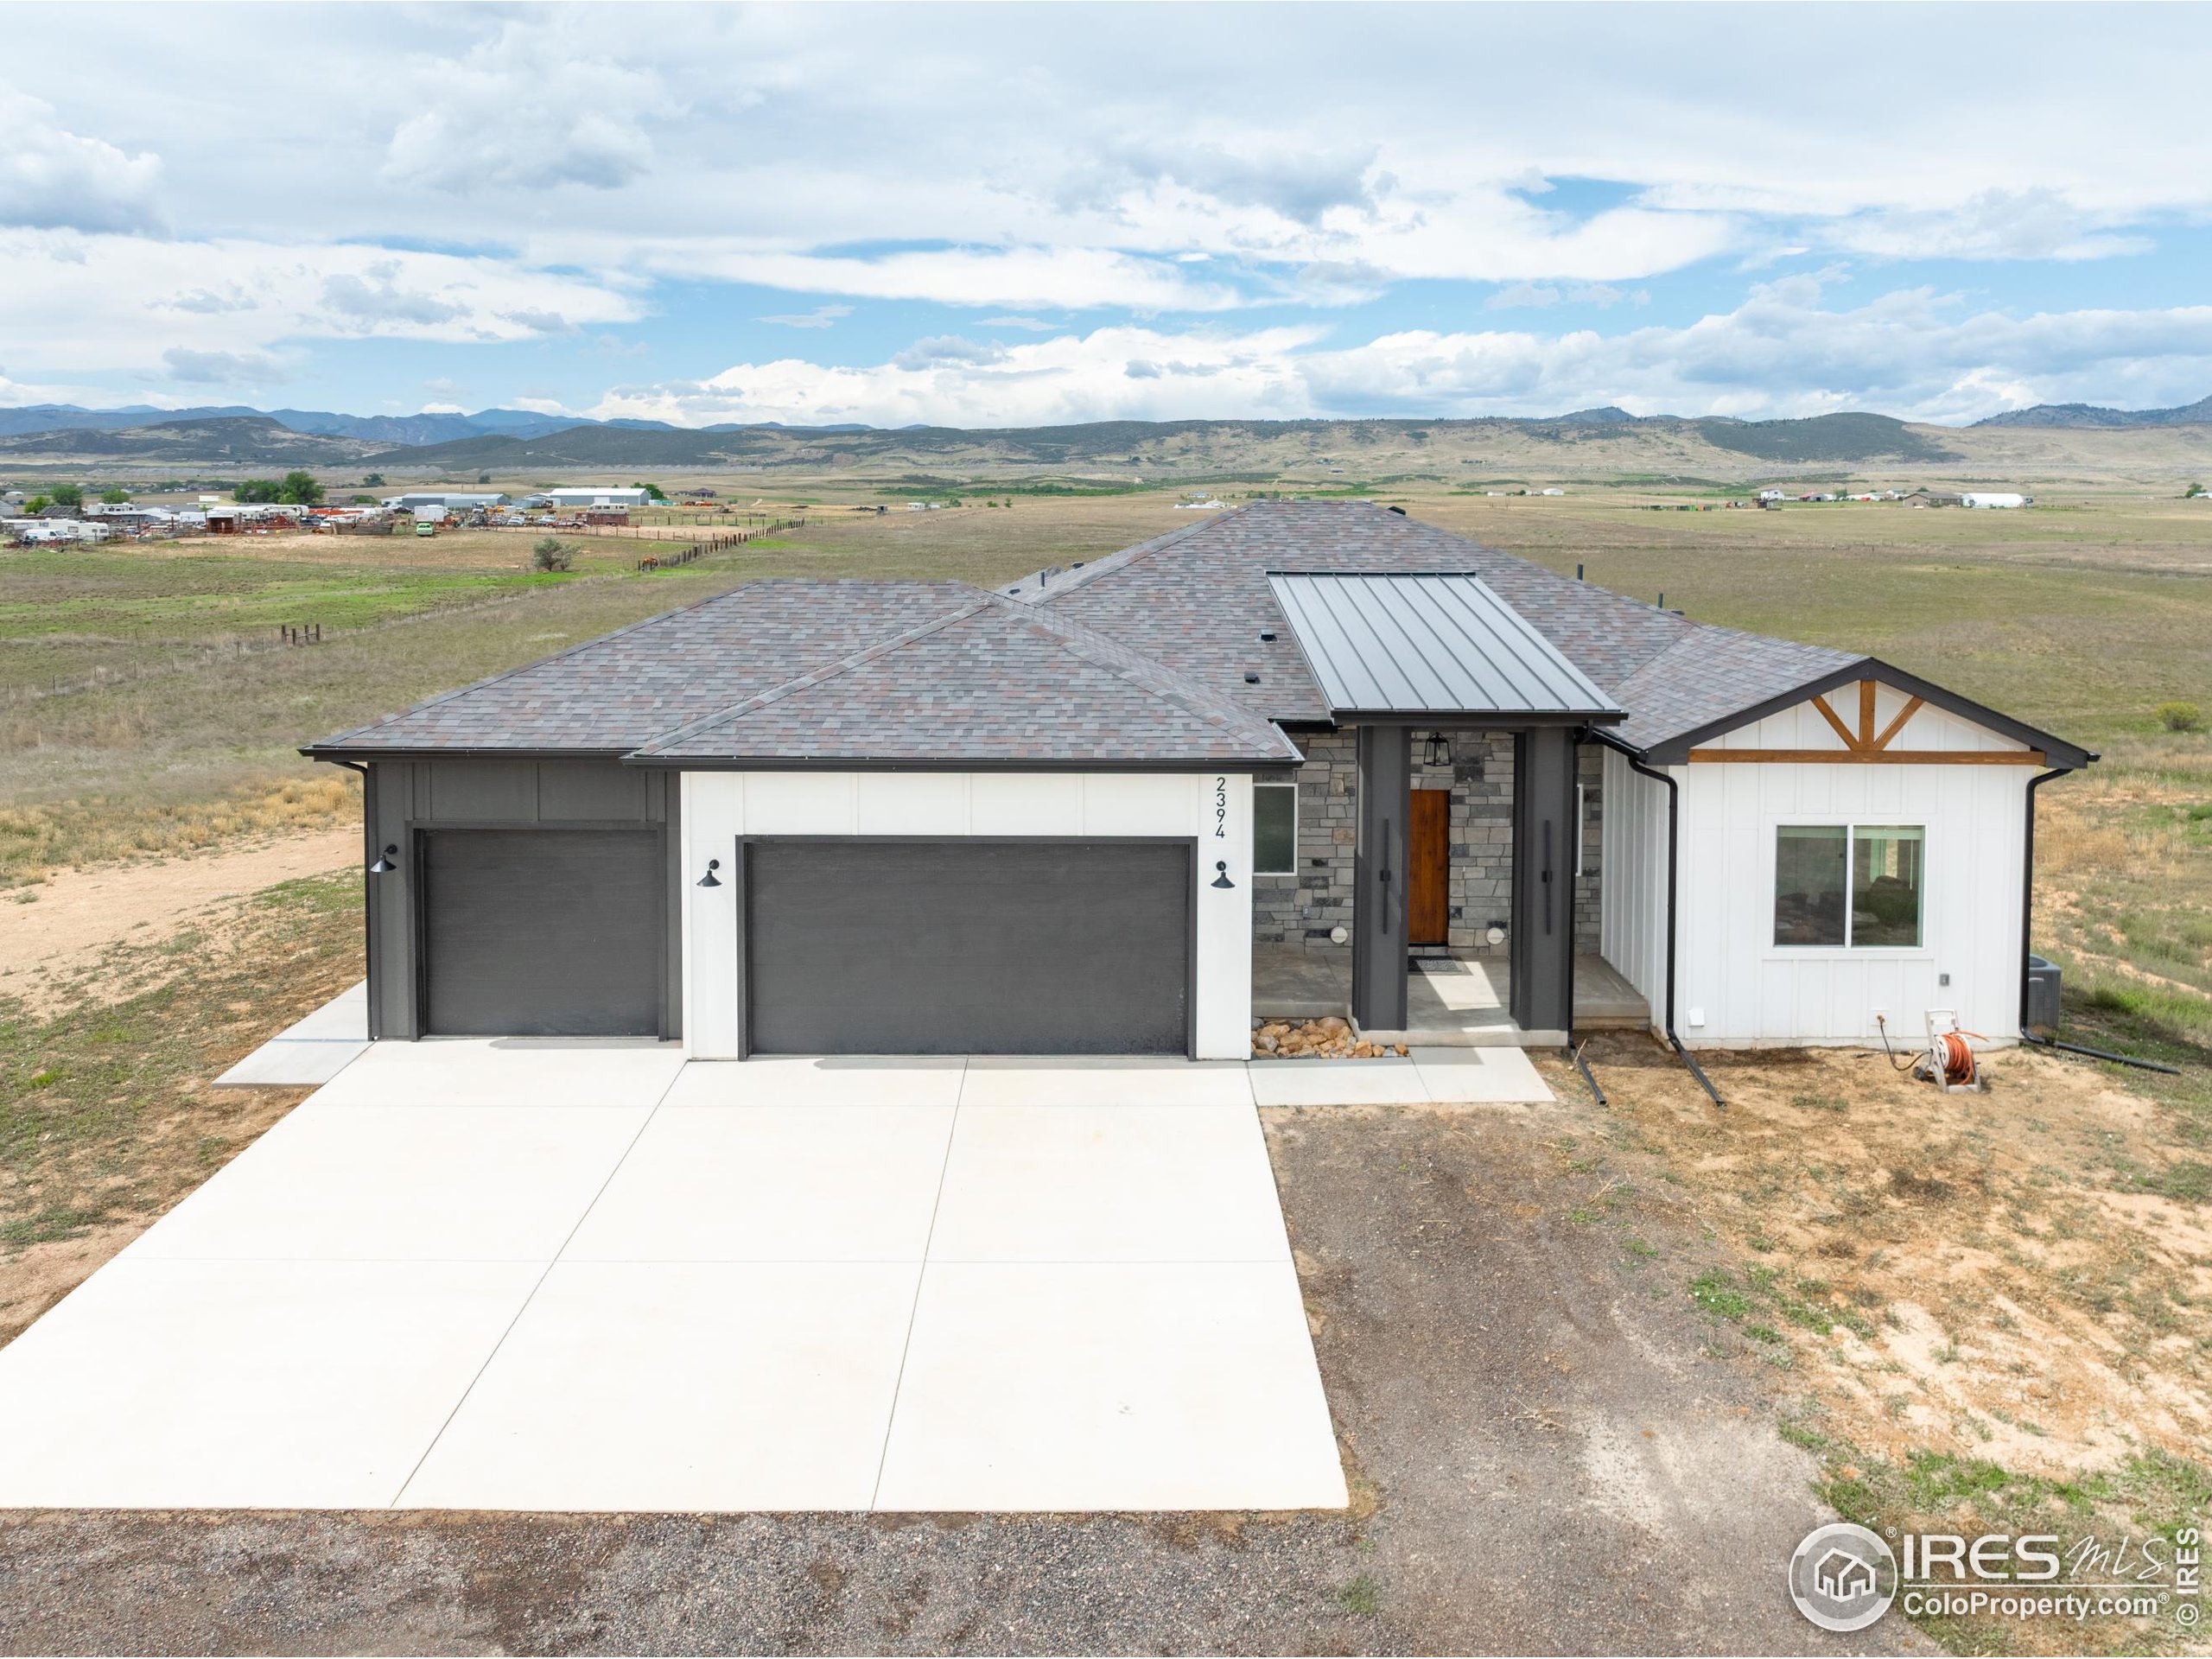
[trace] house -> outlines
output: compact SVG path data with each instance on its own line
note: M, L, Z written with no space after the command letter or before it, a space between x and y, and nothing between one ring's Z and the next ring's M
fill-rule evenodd
M1334 983L1360 1029L1421 1041L1560 1043L1597 984L1620 988L1630 1021L1694 1045L1872 1044L1939 1005L1994 1041L2019 1032L2035 787L2094 755L1873 658L1719 628L1584 583L1370 504L1257 500L1112 555L985 590L956 581L761 580L310 746L302 752L365 774L371 1031L380 1038L514 1033L658 1035L704 1058L780 1052L1161 1052L1243 1058L1253 1015ZM1502 1007L1440 1030L1437 976L1500 986Z

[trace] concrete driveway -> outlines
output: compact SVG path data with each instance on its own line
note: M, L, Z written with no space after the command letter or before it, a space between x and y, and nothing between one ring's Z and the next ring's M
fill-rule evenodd
M775 1059L687 1065L672 1045L451 1040L374 1046L0 1354L0 1421L38 1429L0 1437L0 1505L53 1507L415 1508L569 1510L1279 1510L1342 1507L1347 1493L1246 1067L1173 1061Z

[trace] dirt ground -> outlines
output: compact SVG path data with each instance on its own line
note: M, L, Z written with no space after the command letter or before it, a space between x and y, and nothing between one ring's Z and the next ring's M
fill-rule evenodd
M1823 1513L1809 1491L1815 1461L1781 1439L1773 1380L1730 1357L1734 1339L1693 1306L1686 1289L1706 1250L1694 1213L1654 1181L1630 1185L1571 1151L1606 1132L1601 1114L1571 1100L1557 1109L1271 1112L1268 1131L1357 1502L1346 1516L974 1517L25 1514L0 1523L0 1648L9 1651L1012 1652L1904 1651L1926 1643L1894 1618L1855 1638L1828 1638L1799 1618L1782 1590L1788 1554Z
M55 869L42 883L0 893L0 992L22 999L32 1014L48 1012L67 985L72 995L83 994L80 980L111 946L138 935L134 943L156 945L209 906L298 878L322 874L353 862L361 851L359 830L342 828L275 837L263 843L144 864L102 865L86 870Z
M1707 1065L1728 1105L1716 1113L1681 1067L1639 1039L1612 1038L1588 1050L1627 1143L1659 1152L1697 1217L1742 1262L1705 1296L1791 1364L1825 1430L1892 1459L1927 1450L1982 1458L2030 1473L2075 1477L2152 1449L2194 1459L2212 1439L2204 1357L2212 1349L2212 1224L2200 1189L2205 1172L2159 1103L2096 1065L2013 1049L1988 1060L1988 1094L1946 1094L1898 1073L1882 1052L1813 1050L1716 1058Z

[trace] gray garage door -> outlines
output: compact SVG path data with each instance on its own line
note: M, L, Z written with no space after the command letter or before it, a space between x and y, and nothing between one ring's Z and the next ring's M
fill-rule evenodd
M764 1053L1184 1053L1189 1050L1191 915L1189 845L1182 842L758 841L745 849L747 923L746 984L748 1048Z
M649 831L525 829L431 830L422 836L425 1031L445 1035L654 1035L658 1032L662 898L658 835Z

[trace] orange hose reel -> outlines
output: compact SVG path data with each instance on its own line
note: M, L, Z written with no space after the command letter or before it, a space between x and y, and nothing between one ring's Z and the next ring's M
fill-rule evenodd
M1955 1029L1937 1035L1930 1058L1940 1058L1942 1080L1951 1085L1971 1085L1975 1080L1978 1070L1976 1057L1967 1038L1980 1035Z

